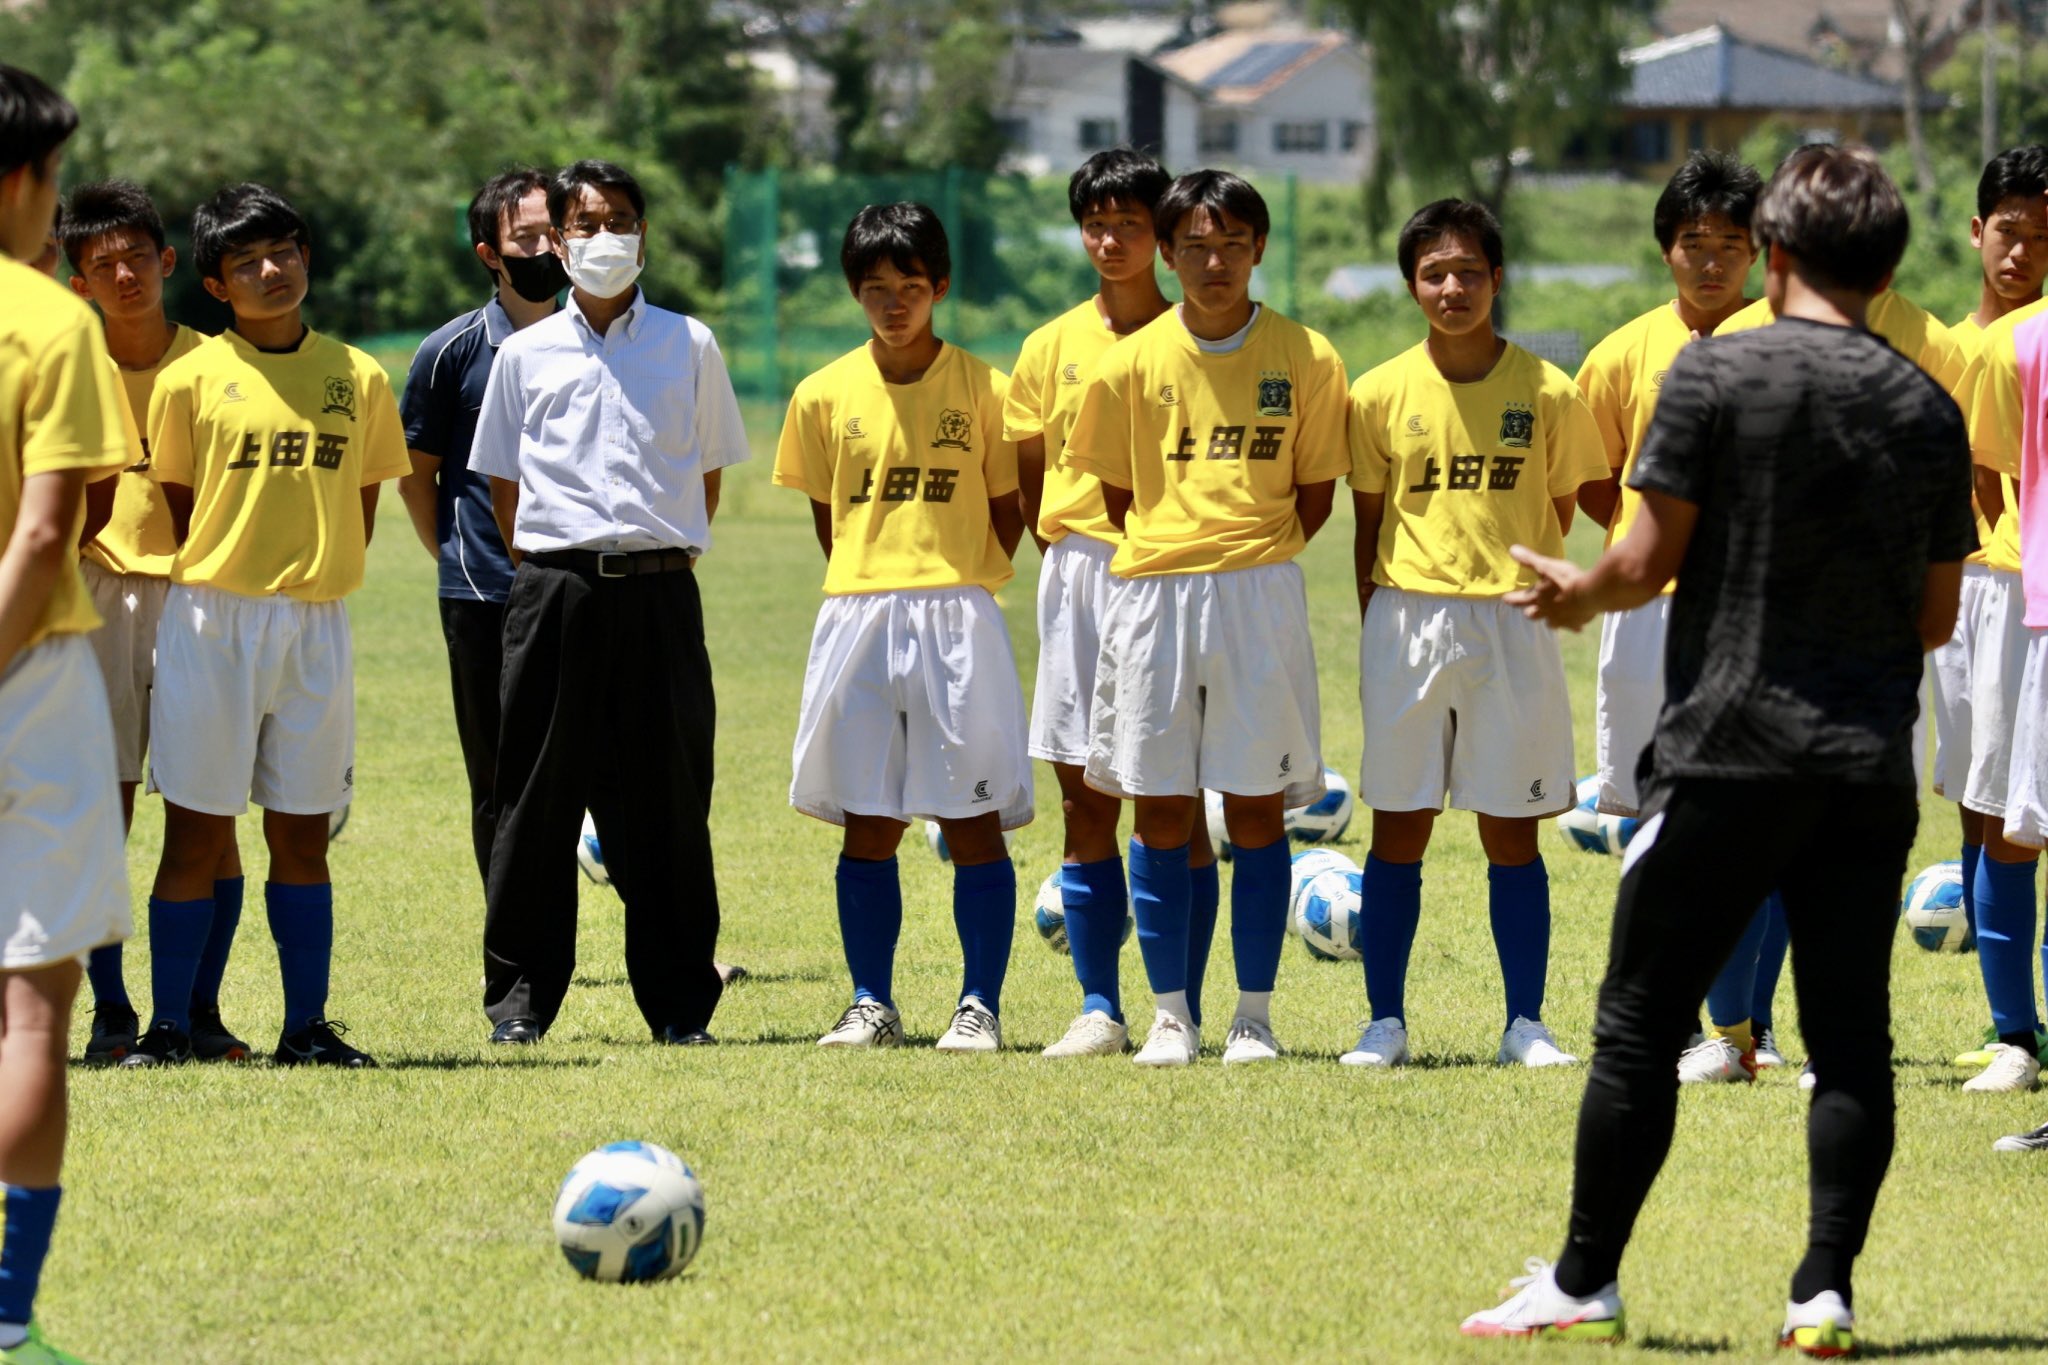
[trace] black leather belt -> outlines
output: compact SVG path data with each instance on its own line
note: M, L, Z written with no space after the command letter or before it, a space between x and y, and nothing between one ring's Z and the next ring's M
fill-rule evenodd
M677 549L660 549L636 552L568 550L531 553L525 556L525 560L544 567L560 569L603 578L618 578L693 569L694 557L689 551Z

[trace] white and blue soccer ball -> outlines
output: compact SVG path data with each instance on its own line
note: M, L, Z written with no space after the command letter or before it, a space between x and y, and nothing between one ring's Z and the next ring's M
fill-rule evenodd
M1934 864L1915 875L1908 884L1901 903L1901 911L1911 938L1921 948L1930 951L1968 951L1974 944L1974 936L1967 921L1963 891L1961 862L1949 861Z
M1326 767L1322 772L1326 789L1324 795L1308 805L1285 811L1285 830L1294 841L1311 844L1335 841L1343 835L1354 813L1355 803L1352 788L1342 774Z
M1600 782L1596 775L1581 778L1576 785L1577 805L1555 818L1560 834L1570 847L1577 851L1621 857L1643 822L1638 818L1602 813L1597 810Z
M1071 951L1067 933L1060 872L1056 870L1041 883L1033 913L1033 924L1041 938L1056 953L1067 956ZM1135 930L1135 920L1128 906L1121 941L1128 944Z
M1314 875L1296 898L1295 925L1310 956L1323 961L1359 961L1362 957L1362 873L1335 867Z
M926 842L934 854L941 862L951 862L951 855L941 827L936 820L926 820L925 825ZM1016 832L1007 829L1003 834L1006 850L1014 847Z
M609 886L611 882L592 815L586 811L577 842L576 856L578 864L584 875L592 882L601 886Z
M1329 847L1310 847L1293 854L1291 861L1289 903L1290 925L1298 927L1298 903L1302 894L1310 882L1320 873L1332 870L1359 871L1357 864L1344 854Z
M352 803L345 803L329 813L328 830L328 838L330 842L339 837L348 823Z
M705 1214L703 1190L690 1168L670 1150L650 1142L624 1141L604 1145L579 1160L564 1179L552 1210L555 1233L566 1260L585 1278L610 1283L652 1282L673 1277L690 1264L701 1244Z

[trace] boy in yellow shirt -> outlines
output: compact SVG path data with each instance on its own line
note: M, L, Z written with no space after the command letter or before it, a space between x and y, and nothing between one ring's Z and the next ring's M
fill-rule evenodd
M1592 414L1568 375L1494 333L1491 314L1504 267L1500 228L1483 205L1442 199L1415 212L1397 239L1402 273L1430 325L1427 340L1363 376L1352 388L1349 431L1356 529L1355 570L1361 612L1360 665L1364 742L1358 800L1373 809L1372 847L1364 871L1362 946L1371 1020L1344 1064L1391 1067L1408 1059L1404 980L1421 910L1422 858L1443 805L1474 811L1489 865L1490 917L1506 990L1506 1025L1496 1057L1502 1064L1571 1064L1541 1020L1549 940L1549 879L1537 845L1538 822L1575 801L1569 699L1556 640L1501 600L1535 576L1508 555L1512 544L1540 544L1559 555L1580 487L1611 474Z
M354 734L352 643L343 599L360 585L379 484L410 468L395 403L383 369L365 354L308 329L301 317L310 253L308 226L292 205L266 186L243 184L224 189L194 211L193 245L203 285L235 311L233 329L203 343L158 376L148 426L153 478L161 485L178 543L157 643L157 681L152 697L150 782L165 799L165 841L150 901L154 1020L126 1065L164 1064L190 1059L193 985L217 912L213 882L238 816L252 797L262 808L270 861L264 901L278 952L285 1006L276 1063L364 1067L373 1059L344 1042L326 1014L333 931L332 888L327 864L328 814L352 797Z
M836 875L838 914L855 1000L819 1042L828 1047L896 1046L904 1039L893 991L893 957L904 914L895 853L911 817L938 820L954 865L953 913L963 952L962 990L939 1051L986 1052L1001 1048L1000 1001L1015 921L1015 873L1002 834L1033 818L1024 703L1006 628L992 592L1012 577L1011 558L1023 530L1014 445L1002 433L1003 375L934 335L931 312L950 284L950 249L939 217L920 203L862 208L845 231L841 269L872 330L871 340L800 382L788 408L771 479L808 496L827 571L803 689L789 800L800 811L845 828Z

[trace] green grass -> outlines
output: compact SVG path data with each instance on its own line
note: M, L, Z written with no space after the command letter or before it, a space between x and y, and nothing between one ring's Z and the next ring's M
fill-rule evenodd
M1501 1022L1482 861L1469 817L1447 817L1431 855L1410 997L1418 1065L1383 1075L1338 1068L1364 1007L1359 971L1286 952L1275 1017L1290 1058L1266 1069L1147 1074L1119 1059L1052 1065L1035 1054L1067 1024L1078 1000L1068 967L1020 923L1004 1011L1010 1051L991 1059L932 1053L958 982L946 873L917 845L904 850L907 920L897 981L913 1047L875 1056L823 1054L811 1043L845 1002L831 885L836 833L787 809L788 752L821 567L802 500L769 486L759 460L734 472L702 581L722 711L714 827L726 924L720 952L754 972L720 1007L715 1051L651 1048L624 981L620 914L612 892L585 886L577 984L546 1043L511 1055L487 1048L479 998L481 896L472 865L430 566L390 498L353 613L358 651L359 802L334 855L339 923L333 1010L384 1066L356 1076L249 1067L76 1074L68 1198L40 1309L57 1340L97 1362L1127 1359L1508 1360L1516 1347L1461 1341L1455 1323L1561 1238L1581 1069L1514 1073L1490 1065ZM1865 1339L1932 1360L2048 1357L2029 1259L2048 1209L2039 1162L1991 1155L1992 1138L2042 1121L2040 1098L1964 1096L1944 1059L1978 1034L1984 1009L1973 961L1921 953L1902 940L1896 956L1901 1141L1858 1284ZM1787 1073L1755 1085L1687 1092L1675 1147L1624 1271L1636 1343L1619 1351L1767 1360L1805 1219L1804 1101ZM634 1290L581 1283L555 1251L547 1214L560 1175L589 1148L626 1136L669 1144L699 1171L710 1207L703 1252L682 1280ZM1568 851L1546 833L1556 919L1549 1016L1566 1046L1585 1052L1618 864ZM1359 738L1348 525L1341 517L1307 555L1330 762L1355 769ZM228 1022L267 1047L279 1015L274 956L255 895L225 991ZM1058 858L1054 785L1041 774L1039 818L1017 841L1021 905ZM1590 768L1593 638L1566 638L1582 770ZM1035 556L1027 547L1003 600L1028 679ZM138 920L158 847L162 807L145 799L130 850ZM1954 808L1928 801L1916 865L1953 854ZM1228 934L1211 969L1212 999L1229 1001ZM1123 961L1134 1015L1147 1003L1135 948ZM147 943L130 948L129 980L147 1004ZM252 887L265 861L253 822L243 823ZM1799 1056L1789 984L1779 1000L1788 1049ZM1362 819L1340 846L1362 858Z

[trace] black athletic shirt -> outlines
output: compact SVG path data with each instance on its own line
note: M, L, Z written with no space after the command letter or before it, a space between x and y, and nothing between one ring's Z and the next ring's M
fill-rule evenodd
M1765 327L1696 342L1683 349L1664 382L1630 485L1697 504L1699 518L1678 576L1666 645L1666 699L1647 758L1653 784L1678 778L1797 779L1914 785L1910 746L1924 664L1917 626L1927 565L1960 560L1976 546L1967 430L1955 404L1934 380L1870 332L1787 318Z

